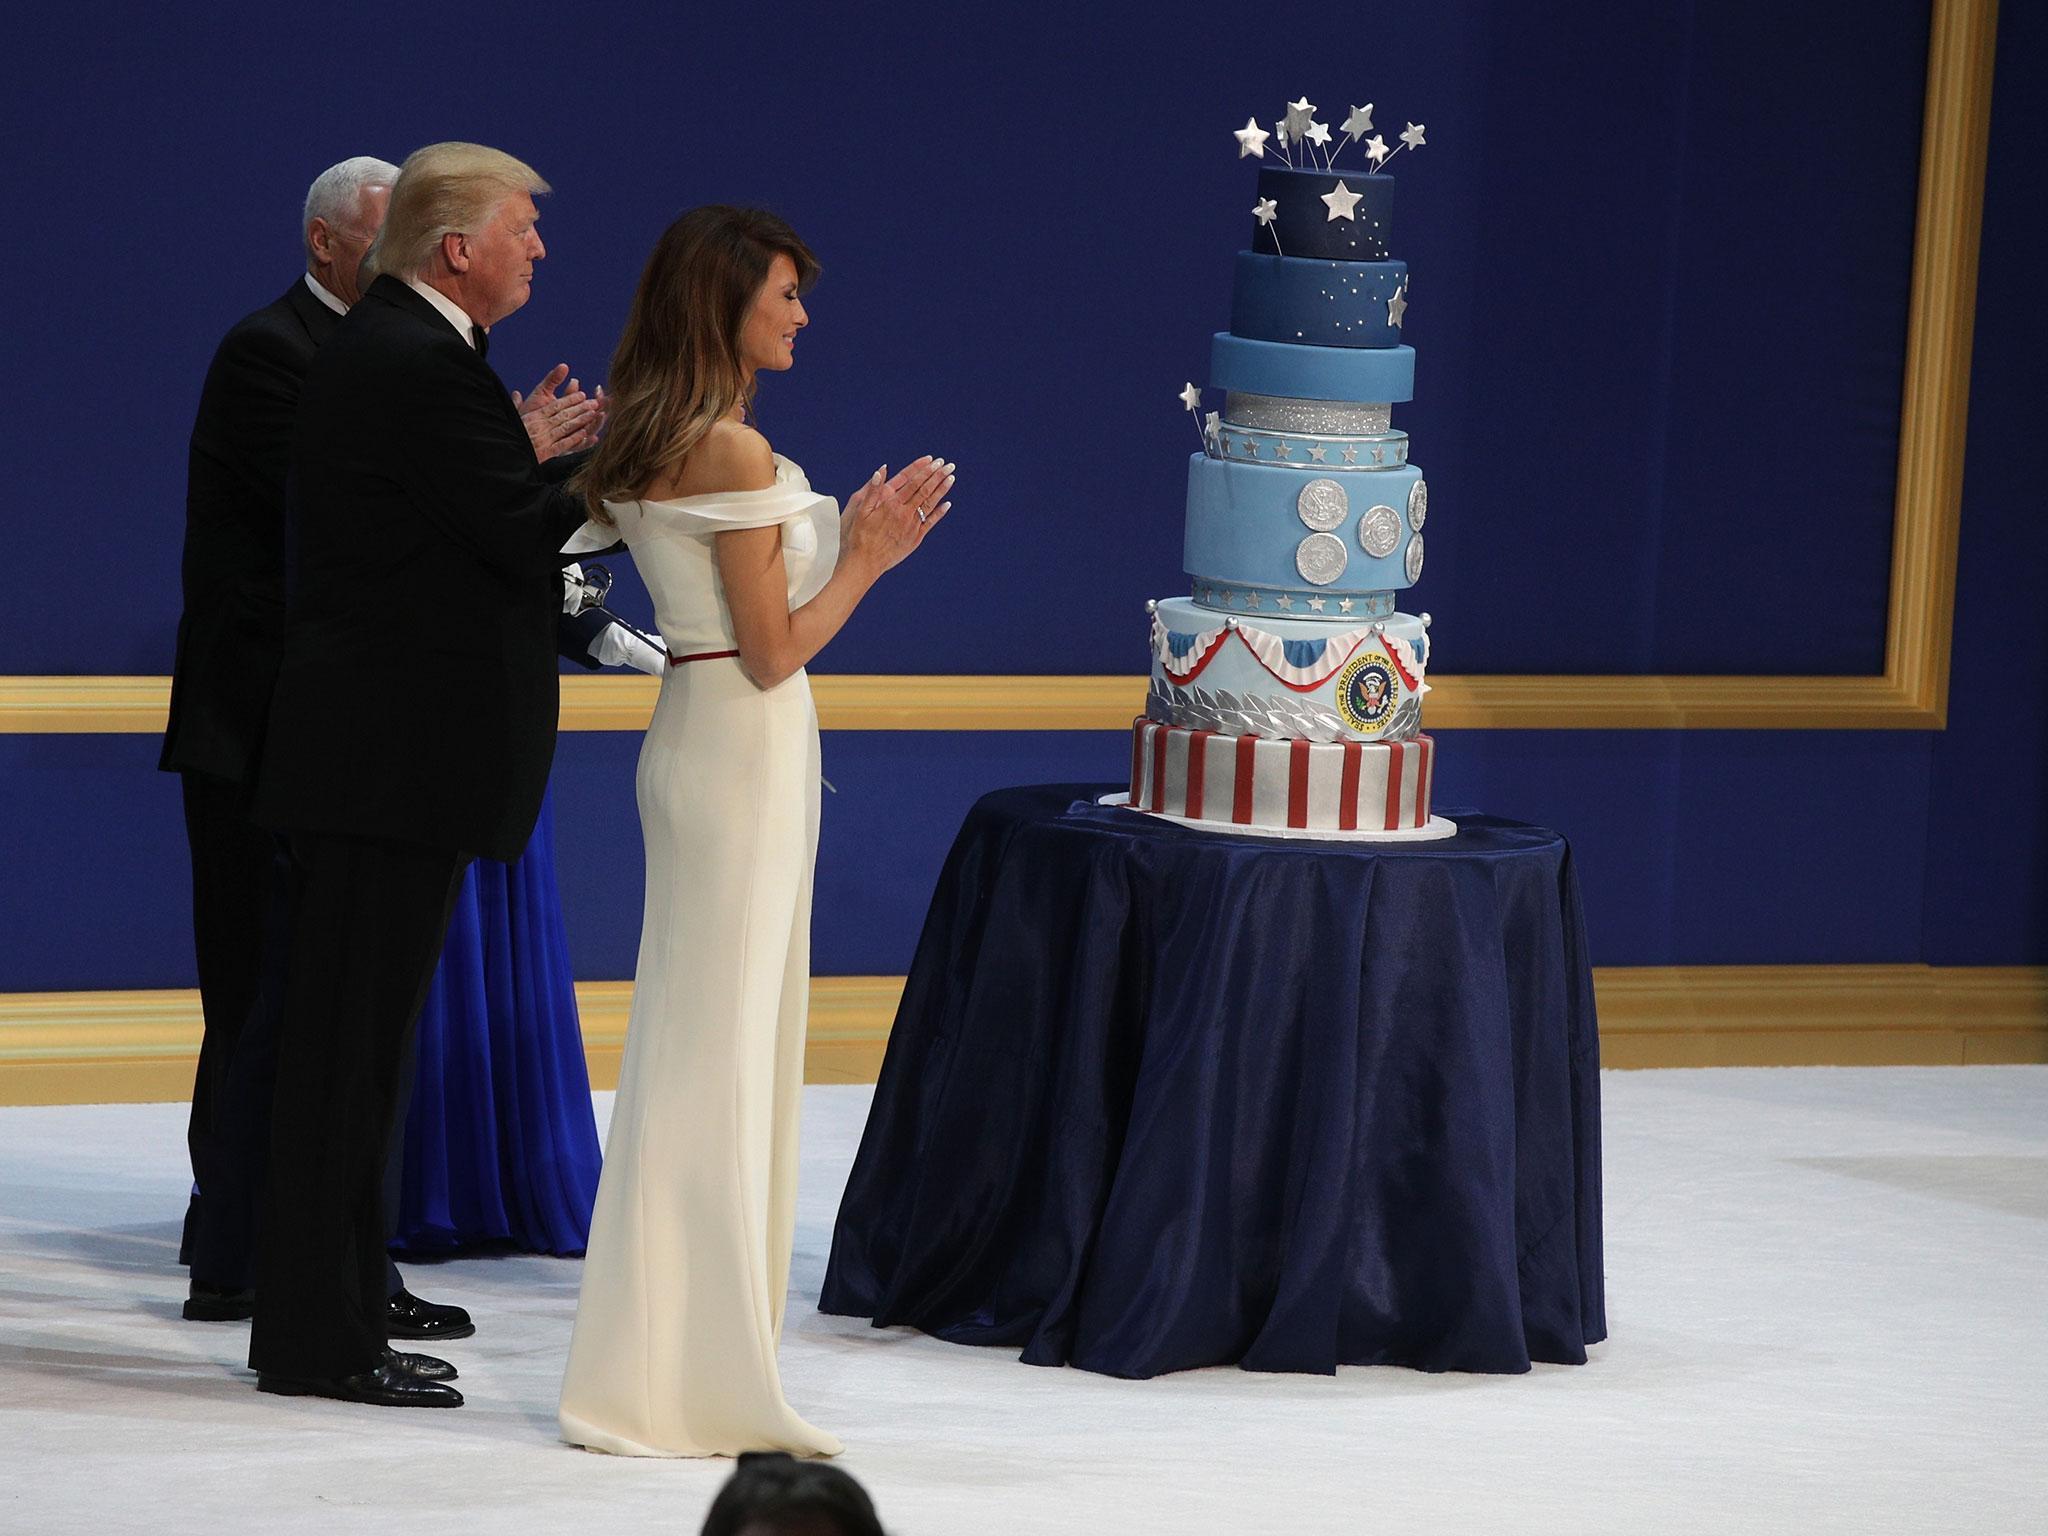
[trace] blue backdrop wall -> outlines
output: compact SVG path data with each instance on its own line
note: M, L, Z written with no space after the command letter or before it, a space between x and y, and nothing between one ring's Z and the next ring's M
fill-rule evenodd
M1397 413L1432 481L1431 560L1420 590L1446 671L1868 673L1881 668L1928 12L1925 1L1527 6L1480 0L1375 14L1352 67L1289 40L1326 31L1327 7L1039 7L966 19L956 7L499 6L463 15L368 3L335 18L282 8L74 6L27 22L3 68L10 240L0 243L0 302L11 360L15 538L58 572L57 593L0 610L0 671L161 674L175 630L184 443L208 354L227 325L292 279L304 183L333 159L470 136L519 152L554 181L534 302L494 335L493 362L521 387L560 357L598 379L646 248L675 211L703 200L759 201L788 215L825 260L797 369L763 391L769 433L842 495L877 464L935 449L962 463L957 516L866 607L818 670L997 673L1141 671L1145 598L1177 592L1186 420L1173 397L1227 319L1230 257L1246 240L1251 181L1227 130L1304 91L1331 116L1370 96L1380 123L1427 122L1429 146L1401 161L1396 247L1412 267L1418 399ZM1440 798L1559 825L1579 847L1597 960L1610 964L1861 960L2014 963L2048 960L2044 587L2048 544L2028 444L2044 407L2034 260L2046 230L2028 175L2048 148L2036 103L2043 20L2011 4L2001 20L1949 724L1946 733L1461 732L1446 738ZM0 990L190 984L177 797L145 737L0 737ZM943 848L969 800L1003 782L1113 779L1126 755L1114 735L831 733L816 959L828 974L902 970ZM565 735L555 776L566 898L581 975L630 974L640 893L629 735Z

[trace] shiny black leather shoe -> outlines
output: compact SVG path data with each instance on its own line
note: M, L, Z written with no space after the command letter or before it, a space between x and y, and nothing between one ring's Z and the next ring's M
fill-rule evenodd
M425 1354L396 1352L386 1348L383 1360L388 1364L395 1364L422 1380L432 1382L442 1382L456 1380L460 1373L452 1363L434 1356Z
M195 1279L190 1282L188 1297L181 1310L184 1320L215 1322L248 1321L253 1315L254 1289L231 1289L213 1285Z
M450 1340L468 1337L474 1334L475 1327L468 1311L459 1307L428 1302L414 1296L407 1290L402 1288L389 1298L387 1305L386 1334L391 1339Z
M450 1408L462 1406L464 1401L460 1391L441 1383L424 1380L390 1360L370 1371L341 1378L314 1379L258 1374L258 1391L287 1396L307 1395L378 1406Z

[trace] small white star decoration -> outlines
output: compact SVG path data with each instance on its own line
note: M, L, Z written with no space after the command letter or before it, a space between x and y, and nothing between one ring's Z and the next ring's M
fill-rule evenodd
M1248 118L1245 128L1233 133L1239 145L1239 158L1252 157L1263 158L1266 143L1270 135L1258 125L1256 119Z
M1388 325L1395 328L1403 328L1403 319L1408 303L1405 297L1407 290L1407 284L1405 279L1388 301Z
M1200 410L1201 400L1201 391L1189 381L1180 393L1179 398L1188 411L1193 412Z
M1329 211L1326 222L1341 219L1356 221L1356 204L1362 200L1363 194L1351 192L1343 181L1339 180L1334 190L1321 196L1320 200L1324 202Z

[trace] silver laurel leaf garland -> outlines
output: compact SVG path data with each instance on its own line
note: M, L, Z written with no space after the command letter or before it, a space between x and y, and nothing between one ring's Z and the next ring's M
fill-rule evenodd
M1227 690L1211 691L1154 680L1147 701L1147 717L1169 724L1227 735L1257 735L1334 742L1347 735L1341 721L1334 715L1297 696L1241 697Z

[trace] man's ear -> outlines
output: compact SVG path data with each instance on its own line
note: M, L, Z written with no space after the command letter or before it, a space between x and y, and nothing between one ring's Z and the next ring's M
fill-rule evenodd
M306 241L317 262L323 265L332 265L332 232L324 219L316 216L307 226Z
M452 272L465 273L471 265L471 255L466 235L451 232L443 235L441 243L442 254Z

